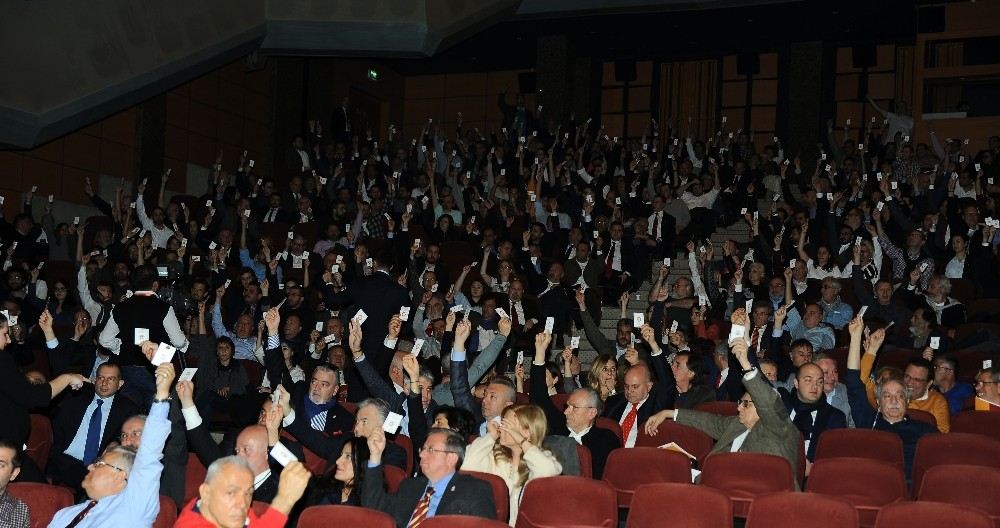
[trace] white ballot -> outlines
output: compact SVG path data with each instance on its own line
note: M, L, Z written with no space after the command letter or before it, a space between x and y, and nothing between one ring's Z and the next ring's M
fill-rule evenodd
M176 348L166 343L161 342L158 347L151 360L151 362L154 366L158 366L164 363L169 363L172 359L176 351Z
M359 325L363 325L366 320L368 317L366 313L361 309L359 309L353 318L353 320L357 321Z
M509 320L510 316L507 313L503 308L497 307L496 309L495 307L495 312L502 318L508 318Z
M572 338L571 336L570 346L573 350L579 348L580 344L580 336L573 336Z
M547 333L551 334L553 332L554 324L554 317L547 317L545 323L544 331Z
M418 356L426 340L417 338L415 340L410 352L414 356Z
M523 350L518 352L517 361L517 365L523 365L524 359L524 352Z
M280 464L284 467L293 462L298 460L293 453L279 441L272 448L269 455L276 460Z
M134 345L140 345L141 343L149 340L150 333L149 329L145 328L136 328L134 332Z
M411 308L408 306L402 306L400 309L399 314L401 322L402 321L407 321L409 317Z
M189 367L184 369L178 379L178 381L192 381L198 369L194 367Z
M641 328L644 324L644 313L633 313L633 326L636 328Z
M676 320L674 320L671 325L670 329L670 333L676 333L678 328L678 321Z
M866 306L861 307L858 313L858 317L861 318L863 318L868 308L867 304Z
M402 415L394 412L390 412L387 416L383 424L383 430L388 433L394 434L398 431L401 425L403 417Z
M937 351L940 345L940 337L936 336L930 338L930 345L929 343L930 348Z

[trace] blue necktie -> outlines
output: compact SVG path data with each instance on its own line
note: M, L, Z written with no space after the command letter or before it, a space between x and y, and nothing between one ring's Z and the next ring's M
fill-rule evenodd
M91 416L88 428L84 452L83 463L86 466L92 463L97 457L99 450L102 418L101 409L103 402L102 398L95 399L96 407Z

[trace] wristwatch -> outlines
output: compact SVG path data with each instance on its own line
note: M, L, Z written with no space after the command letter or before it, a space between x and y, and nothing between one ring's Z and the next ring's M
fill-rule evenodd
M158 399L154 398L152 401L154 402L152 403L157 403L168 402L172 400L172 397L168 396L166 398L162 399Z

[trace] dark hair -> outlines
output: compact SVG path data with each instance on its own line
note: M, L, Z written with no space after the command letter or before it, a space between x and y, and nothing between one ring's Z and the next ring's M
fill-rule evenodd
M444 414L448 422L449 428L455 431L465 439L478 433L475 418L473 414L467 410L452 406L445 405L437 408L434 416Z
M800 338L791 342L789 346L789 352L796 348L800 347L804 347L808 348L809 352L812 353L815 351L812 343L804 338Z
M703 356L690 350L682 350L677 352L676 357L684 356L687 357L687 369L691 371L695 374L691 382L695 386L702 384L705 372Z
M141 291L148 291L153 289L159 278L157 268L150 264L145 264L138 267L132 272L132 284L135 289Z
M434 427L430 429L428 433L428 437L433 434L445 434L445 447L447 451L453 452L458 456L458 460L456 464L456 470L460 469L464 460L466 445L466 439L460 436L459 433L450 429Z
M224 344L230 347L231 351L232 351L235 359L236 348L234 343L230 337L226 336L221 336L217 338L217 344Z
M562 374L560 368L552 361L547 361L544 366L551 376L556 379L556 388L558 392L562 392L560 389L562 384L558 382L562 380Z
M941 361L948 364L948 365L953 371L957 377L959 368L959 362L953 355L949 354L944 354L934 359L934 361Z
M933 374L933 364L929 361L922 357L915 357L908 362L906 367L913 366L926 369L929 378Z
M13 454L11 463L13 468L16 469L21 467L21 446L7 438L0 438L0 448L7 448L12 450Z
M366 438L351 436L342 446L337 456L342 456L344 448L350 446L352 450L351 465L354 471L354 477L351 483L350 499L360 498L364 476L370 454ZM335 471L329 471L324 475L316 479L316 484L312 493L312 500L309 501L309 505L318 504L332 504L337 505L341 504L341 494L346 484L335 479Z

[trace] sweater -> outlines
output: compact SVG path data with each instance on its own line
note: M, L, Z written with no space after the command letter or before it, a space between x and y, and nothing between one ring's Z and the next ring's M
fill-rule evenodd
M467 448L465 461L463 462L462 469L488 473L496 475L504 479L510 494L510 513L509 524L513 527L517 518L519 505L524 485L518 485L518 471L510 461L503 460L497 461L493 454L493 448L496 442L489 434L478 438ZM521 455L528 468L529 474L526 483L532 479L559 475L562 471L561 465L549 451L542 451L538 446L532 446Z

